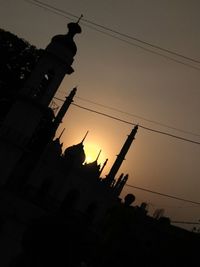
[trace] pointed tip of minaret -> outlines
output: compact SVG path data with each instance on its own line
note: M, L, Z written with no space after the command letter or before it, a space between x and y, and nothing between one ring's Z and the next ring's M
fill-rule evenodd
M77 91L77 86L73 88L68 96L66 96L66 102L69 98L73 101L74 100L72 100L75 95Z
M59 141L60 139L63 134L65 130L65 128L64 128L58 138Z
M73 90L71 91L76 93L77 89L77 86L76 86L72 89Z
M83 14L82 13L78 19L77 23L78 25L80 21L83 17Z
M124 180L126 180L127 181L129 177L129 174L127 174L124 176Z
M137 123L132 130L131 135L135 136L138 130L139 126Z
M82 145L87 136L89 132L90 131L87 131L81 142Z
M97 156L96 161L98 161L100 155L102 151L103 150L100 150Z
M136 124L134 128L134 129L137 133L138 127L139 129L139 124Z

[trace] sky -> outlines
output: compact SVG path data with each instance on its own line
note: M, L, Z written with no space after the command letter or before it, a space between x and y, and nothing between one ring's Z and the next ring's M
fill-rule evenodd
M64 78L56 96L62 99L67 95L73 87L77 86L78 91L74 102L79 105L105 113L136 124L200 142L200 125L199 121L200 107L199 103L200 95L200 64L179 57L112 33L116 38L106 35L104 30L84 21L88 20L143 41L175 52L196 60L200 60L200 52L199 16L200 2L196 0L102 0L41 0L46 4L70 13L78 17L83 14L83 19L80 23L83 32L75 37L78 50L73 63L74 73ZM139 127L136 137L118 174L123 173L129 173L128 184L189 200L200 202L200 145L145 130ZM61 138L64 148L80 142L89 129L89 133L84 143L88 161L97 157L100 148L102 152L99 158L99 163L103 163L107 157L109 161L103 173L105 177L109 170L133 126L86 111L75 106L71 106L57 134L66 128ZM0 27L17 35L39 48L45 48L55 34L63 34L67 32L67 23L77 20L72 16L68 18L32 4L33 1L17 0L0 0ZM200 205L179 201L125 186L122 196L132 192L136 197L136 205L144 201L149 204L150 214L156 209L164 208L166 216L170 217L172 221L200 221ZM164 57L143 49L137 46L141 46L154 52L164 54ZM109 109L90 102L95 102L115 109ZM179 63L166 57L170 57L185 64ZM189 133L178 131L172 128L178 128ZM57 104L61 106L61 101L55 100ZM163 127L161 123L171 127ZM160 123L153 123L148 121L155 121ZM125 42L118 39L123 38Z

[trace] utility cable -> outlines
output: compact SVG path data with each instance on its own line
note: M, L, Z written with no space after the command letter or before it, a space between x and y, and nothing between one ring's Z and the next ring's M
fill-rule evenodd
M183 198L182 198L175 196L167 194L162 193L155 191L154 191L140 187L134 186L135 185L125 184L125 186L140 190L150 193L162 196L173 199L182 201L198 205L200 205L200 202L198 202L190 200Z
M149 131L154 132L161 134L184 141L200 145L200 142L189 139L179 136L162 131L147 127L144 126L140 124L141 125L127 121L111 115L101 112L95 110L79 105L75 103L73 103L71 104L77 107L88 111L94 113L107 117L111 119L119 121L130 125L134 126L138 125L139 127ZM63 99L62 99L55 97L54 98L60 101L64 102Z
M167 128L171 129L187 134L189 134L200 137L200 134L192 133L194 132L187 131L174 127L168 125L157 121L148 119L144 117L134 114L124 111L121 110L107 105L101 104L97 102L89 100L88 99L76 96L74 97L76 98L84 101L101 107L106 108L110 110L116 111L123 114L137 118L141 119L145 121L159 125Z
M171 221L171 223L176 224L189 224L196 225L200 225L200 222L194 222L180 221Z
M198 70L200 70L200 68L196 66L190 64L176 59L158 52L152 50L136 44L129 41L121 38L109 33L98 29L87 24L85 24L81 22L83 25L94 30L119 40L128 44L142 49L149 52L165 58L175 62L189 67ZM137 41L143 44L148 45L153 48L158 49L173 55L181 57L181 58L189 60L195 63L200 63L200 61L197 60L172 51L152 44L133 37L119 32L111 29L107 27L101 25L85 19L81 20L84 21L88 23L90 23L98 27L100 27L104 29L127 38ZM70 16L74 18L79 18L79 17L75 15L58 8L55 7L44 3L40 1L28 0L24 0L24 1L32 4L45 9L56 14L64 17L68 19L72 19L68 17ZM62 13L67 14L69 15L67 16L62 14Z
M144 125L139 125L139 127L149 131L157 133L168 136L174 138L184 141L200 145L200 142L189 139L179 136L162 131L147 127L143 126ZM71 104L77 107L88 111L91 112L107 117L112 119L115 120L131 125L136 126L137 124L121 119L110 115L105 113L101 112L88 108L82 106L74 103Z
M200 202L198 202L182 198L174 196L167 194L162 193L155 191L154 191L140 187L134 186L129 184L125 184L125 186L131 187L136 189L159 195L170 198L186 202L194 204L200 205ZM91 112L97 113L97 114L105 116L109 118L135 126L136 124L123 120L107 114L81 106L74 103L71 104L75 106ZM138 126L144 129L153 131L158 133L167 135L171 137L177 138L182 140L190 142L195 143L200 145L200 143L195 141L183 138L179 136L176 136L168 133L162 132L154 129L148 128L140 125ZM58 101L63 101L62 99L55 97L55 99L60 100Z
M93 25L97 27L101 28L105 30L119 35L127 38L141 43L156 49L172 54L176 56L181 57L187 60L189 60L196 63L200 63L200 61L196 59L189 57L162 47L153 44L146 41L144 41L138 38L136 38L127 34L125 34L123 33L110 28L111 27L104 26L100 24L87 19L82 18L81 20ZM41 5L43 5L58 12L69 15L70 16L77 19L80 17L62 9L56 8L56 7L45 3L41 1L36 0L32 0L32 1Z

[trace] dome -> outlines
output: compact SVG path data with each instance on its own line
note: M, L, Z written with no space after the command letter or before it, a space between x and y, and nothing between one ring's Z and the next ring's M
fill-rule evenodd
M78 23L70 23L66 26L68 26L68 33L64 35L57 35L52 38L52 43L56 43L63 47L65 47L69 49L71 52L73 57L76 54L77 50L76 44L75 43L73 39L73 38L77 33L81 33L81 28Z
M82 141L81 143L72 146L67 148L64 153L64 158L67 160L71 161L75 164L83 164L83 161L84 163L86 157L85 154L83 147Z
M82 31L80 25L77 23L70 23L66 26L68 26L69 32L70 33L74 34L74 35L78 33L81 33Z

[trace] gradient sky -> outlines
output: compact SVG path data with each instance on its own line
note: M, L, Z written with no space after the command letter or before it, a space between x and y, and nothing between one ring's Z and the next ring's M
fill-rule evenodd
M148 119L153 120L200 135L200 125L199 121L200 107L200 70L195 69L148 52L134 46L108 36L86 26L81 21L82 33L75 37L78 51L73 64L75 71L72 75L65 78L57 95L60 99L65 97L74 86L78 86L77 96L122 110ZM200 60L200 49L199 18L200 2L196 0L99 0L44 0L43 2L78 16L83 13L84 18L161 47L172 50L186 56ZM200 188L200 146L175 139L139 128L136 138L125 160L120 172L129 173L129 184L200 202L199 192ZM101 164L107 157L110 161L105 170L106 174L132 128L130 125L109 119L71 106L59 131L66 128L62 138L65 147L80 142L87 130L90 130L85 143L85 149L89 155L92 149L97 157L99 149L103 149L99 160ZM53 35L67 32L67 24L70 20L21 0L0 0L0 27L14 33L40 48L45 48ZM196 221L200 220L200 206L169 199L126 187L123 193L132 192L136 196L137 204L145 201L149 203L151 212L157 208L165 208L165 214L173 220ZM116 116L128 121L195 140L200 142L200 136L186 134L151 123L144 120L95 105L76 98L75 103ZM200 68L199 63L195 64L177 57L170 56Z

